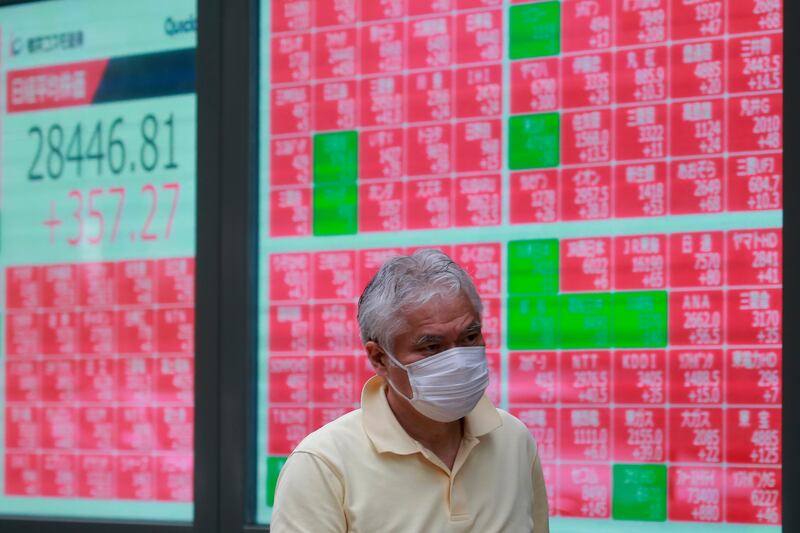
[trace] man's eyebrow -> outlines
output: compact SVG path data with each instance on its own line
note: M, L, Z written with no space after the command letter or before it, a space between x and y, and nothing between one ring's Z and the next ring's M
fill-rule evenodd
M476 320L470 324L462 331L462 335L469 334L477 333L481 332L482 328L481 322Z
M437 335L422 335L413 342L413 346L419 346L431 343L441 343L443 338Z

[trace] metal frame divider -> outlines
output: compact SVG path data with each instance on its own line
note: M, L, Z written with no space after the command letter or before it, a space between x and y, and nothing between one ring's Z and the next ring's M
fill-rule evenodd
M783 183L784 189L783 274L783 371L782 375L783 391L782 414L782 505L783 531L789 532L800 531L800 509L797 504L800 500L800 457L794 454L793 442L800 438L800 417L792 414L800 405L800 330L794 320L800 313L800 276L794 276L800 269L800 183L796 180L800 173L800 152L790 139L800 139L800 122L796 121L800 113L800 98L793 98L800 95L800 40L788 25L800 19L800 5L796 2L789 0L784 3L784 87L783 132L784 162Z
M219 530L220 462L220 371L222 346L220 330L224 315L221 310L223 256L221 252L221 216L224 185L222 167L223 111L223 60L221 51L224 32L222 22L223 0L197 0L198 18L198 32L196 58L197 129L196 275L195 347L196 353L195 378L195 420L194 533L211 533Z
M219 0L221 7L222 110L220 148L222 160L221 169L221 266L220 377L221 383L220 408L220 532L253 531L268 531L268 527L253 525L256 481L255 448L257 421L257 360L256 356L258 299L258 157L258 2L254 0Z

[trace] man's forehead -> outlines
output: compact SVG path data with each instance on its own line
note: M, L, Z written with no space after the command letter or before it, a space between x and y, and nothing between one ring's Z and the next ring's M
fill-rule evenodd
M437 297L430 300L429 304L420 306L402 313L406 325L405 333L414 335L425 334L441 334L456 330L462 330L480 324L480 319L468 298L463 295L448 297Z
M475 310L469 298L463 293L457 293L453 294L435 294L422 304L404 309L401 313L407 319L423 319L429 316L454 317L467 313L475 313Z

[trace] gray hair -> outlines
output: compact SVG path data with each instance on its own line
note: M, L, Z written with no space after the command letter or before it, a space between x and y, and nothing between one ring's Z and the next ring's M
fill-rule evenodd
M408 256L395 256L386 261L364 290L360 298L358 308L358 320L362 342L374 341L386 349L393 350L394 338L405 325L402 316L403 312L423 305L436 296L450 296L460 293L466 295L478 316L482 314L482 304L472 279L464 270L442 251L433 249L425 249Z

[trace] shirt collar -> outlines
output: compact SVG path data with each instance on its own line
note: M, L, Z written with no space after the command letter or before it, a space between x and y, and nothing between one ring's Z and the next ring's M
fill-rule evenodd
M384 380L379 376L374 376L363 386L361 403L364 429L367 435L379 453L389 452L401 455L408 455L422 451L420 444L408 435L397 420L389 405L386 395ZM476 406L465 418L464 430L465 438L483 436L502 426L502 419L485 393Z

